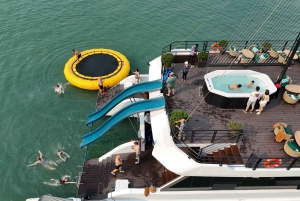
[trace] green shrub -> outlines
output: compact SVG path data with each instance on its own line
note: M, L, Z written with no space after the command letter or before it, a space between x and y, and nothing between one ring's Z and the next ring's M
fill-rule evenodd
M219 46L222 48L226 49L227 45L228 45L228 41L226 40L222 40L219 42Z
M171 113L170 119L171 123L172 126L175 127L175 121L177 121L184 118L187 122L188 121L188 117L189 117L187 113L188 112L186 112L182 110L173 110Z
M262 44L263 51L264 50L265 51L269 51L271 49L272 45L270 42L266 41Z
M227 125L229 130L230 130L232 134L236 134L240 133L240 131L238 131L243 129L242 123L233 121L229 121Z
M163 63L164 67L171 67L171 63L172 64L174 59L174 55L171 53L166 53L162 55L161 58L161 62Z
M209 52L208 54L208 52L203 50L204 51L199 52L197 56L197 58L201 61L206 61L208 57Z

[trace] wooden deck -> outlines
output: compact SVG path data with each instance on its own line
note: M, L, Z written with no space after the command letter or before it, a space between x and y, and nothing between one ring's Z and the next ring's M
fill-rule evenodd
M178 77L175 90L175 96L167 97L168 106L172 109L184 109L191 117L191 118L187 125L187 130L226 130L228 121L238 121L242 123L245 133L242 140L239 143L239 148L242 156L247 157L252 153L262 157L267 156L288 157L283 148L285 141L279 143L274 141L273 125L277 122L283 122L288 124L288 126L293 133L300 129L299 119L300 115L300 104L291 105L285 102L281 96L276 99L271 99L269 104L265 107L263 112L259 115L254 112L245 114L242 110L234 109L223 109L217 108L206 103L203 99L203 95L200 87L203 83L204 74L216 70L224 70L228 67L215 67L201 68L195 67L189 71L186 82L181 81L183 63L178 63L173 66L173 71ZM246 69L261 72L267 74L274 82L284 67L276 66L251 66L245 67L231 66L230 70ZM300 67L297 61L287 73L292 79L294 84L300 84ZM185 144L189 144L189 140L190 136L186 136ZM196 136L193 143L200 143Z
M137 166L135 163L135 153L121 154L122 162L123 160L122 170L124 170L124 173L117 172L115 176L111 174L111 172L115 166L114 164L115 156L109 157L101 162L98 162L98 158L85 161L83 168L83 174L81 178L81 184L79 188L77 193L77 197L81 197L82 195L86 193L91 196L92 199L102 199L107 198L108 193L115 189L115 181L118 179L128 179L130 183L128 188L139 188L150 187L150 185L156 186L160 186L179 176L165 169L163 165L156 160L152 155L153 146L145 151L141 153L140 162Z

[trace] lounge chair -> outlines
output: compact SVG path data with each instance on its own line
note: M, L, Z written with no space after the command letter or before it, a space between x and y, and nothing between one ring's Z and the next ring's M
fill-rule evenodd
M258 63L264 63L269 57L270 56L266 53L262 54L258 55L258 53L256 57L255 55L255 61Z
M252 45L248 48L252 53L253 51L254 56L255 55L261 51L261 49L259 45Z
M292 135L291 131L287 128L287 124L285 123L280 122L276 123L273 127L274 127L275 140L278 142L281 142L283 140L289 140L292 136Z
M230 55L235 57L239 55L241 53L238 51L238 47L236 46L231 46L229 49L229 53Z
M289 156L294 157L300 157L300 148L298 144L293 140L295 139L289 139L291 140L287 140L284 146L284 150Z
M283 53L280 53L278 58L278 62L281 63L286 64L286 60L287 56Z
M287 76L289 75L284 74L280 83L281 87L284 87L289 84L292 84L292 80L291 77ZM276 84L279 78L279 75L277 78Z
M283 97L284 100L288 103L293 104L297 103L300 98L300 94L296 95L292 94L290 94L286 91L285 90Z
M271 48L270 52L270 56L274 58L278 58L279 55L276 49L275 48Z

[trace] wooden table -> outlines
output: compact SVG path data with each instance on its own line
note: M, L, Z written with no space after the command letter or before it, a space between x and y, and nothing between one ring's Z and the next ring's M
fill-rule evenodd
M300 93L300 85L296 85L290 84L286 86L285 87L286 91L288 91L293 93L298 94Z
M247 57L252 59L254 56L253 52L251 52L251 51L247 49L243 49L242 52L243 55Z
M288 56L290 52L290 50L285 50L283 51L286 56ZM298 59L298 57L296 53L295 54L293 58L294 60Z

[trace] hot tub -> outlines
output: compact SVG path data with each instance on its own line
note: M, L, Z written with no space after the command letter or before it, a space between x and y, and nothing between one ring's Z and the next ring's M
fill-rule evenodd
M258 86L260 87L260 93L264 93L267 88L270 92L270 95L276 92L276 88L274 84L268 75L258 72L250 70L217 70L204 75L204 84L202 89L204 96L207 95L205 98L206 103L220 108L227 109L242 109L246 107L246 104L252 92L255 91L255 87ZM240 84L243 86L235 90L228 89L230 84ZM254 82L253 88L246 85L253 80Z

